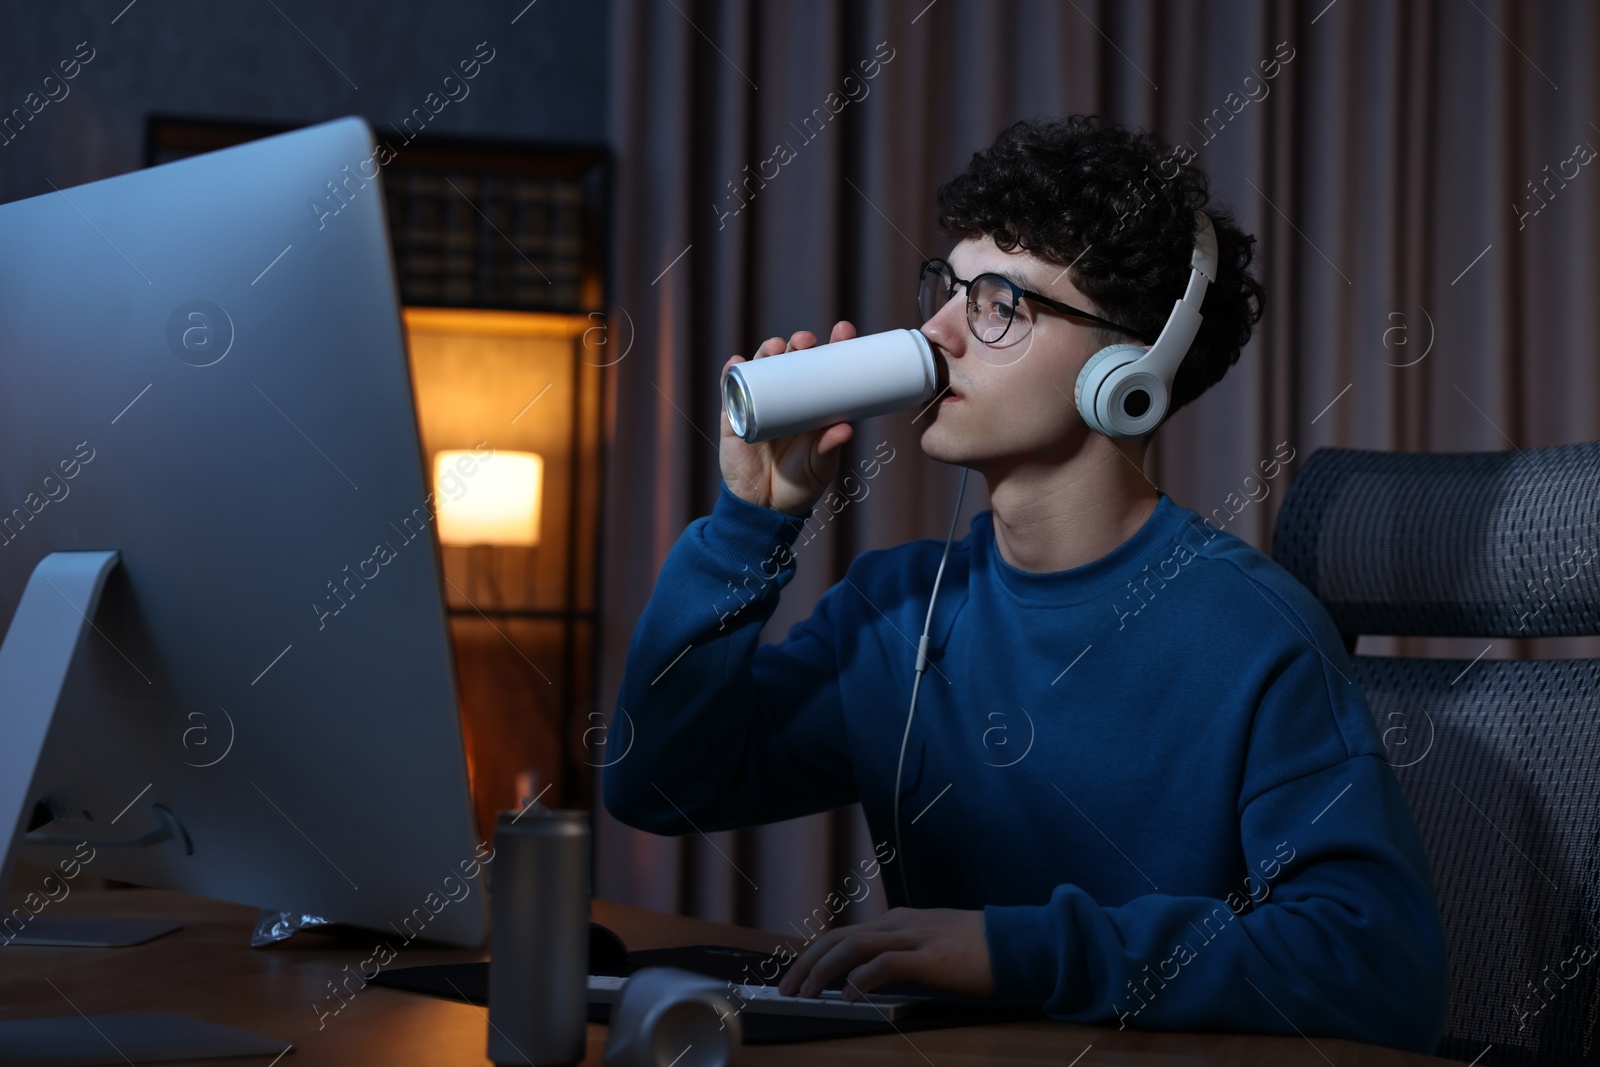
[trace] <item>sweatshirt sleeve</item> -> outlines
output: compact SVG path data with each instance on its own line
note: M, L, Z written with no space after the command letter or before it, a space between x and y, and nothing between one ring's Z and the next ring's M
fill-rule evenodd
M1227 1030L1334 1036L1432 1054L1443 1034L1448 997L1448 959L1431 880L1414 823L1390 767L1376 754L1361 754L1278 785L1251 800L1241 813L1241 841L1250 874L1227 899L1151 893L1115 907L1102 907L1075 885L1059 885L1046 905L986 907L986 927L998 998L1041 1004L1047 1014L1064 1020L1172 1030Z
M858 800L846 743L835 641L842 582L827 590L810 617L792 627L782 643L760 644L760 634L797 567L792 546L802 528L803 518L743 501L724 484L711 514L691 522L665 559L652 595L634 629L602 768L602 793L607 809L624 824L662 834L723 830L792 818L841 806Z

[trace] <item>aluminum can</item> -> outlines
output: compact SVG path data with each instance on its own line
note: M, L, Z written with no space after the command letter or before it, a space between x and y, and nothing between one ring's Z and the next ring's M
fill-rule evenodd
M553 810L535 803L520 812L500 812L494 831L488 1056L496 1064L524 1067L579 1063L586 1054L591 842L588 811Z
M735 434L750 444L906 408L931 400L937 387L935 358L928 340L916 329L900 329L750 360L731 366L723 380L723 406Z

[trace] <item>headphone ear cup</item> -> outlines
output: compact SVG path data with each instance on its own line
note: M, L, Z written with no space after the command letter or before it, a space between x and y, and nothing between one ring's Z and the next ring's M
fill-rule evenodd
M1092 355L1082 368L1075 384L1074 402L1083 421L1094 432L1110 437L1126 436L1100 416L1101 398L1111 393L1110 381L1118 371L1146 355L1148 350L1137 344L1116 344L1101 349Z

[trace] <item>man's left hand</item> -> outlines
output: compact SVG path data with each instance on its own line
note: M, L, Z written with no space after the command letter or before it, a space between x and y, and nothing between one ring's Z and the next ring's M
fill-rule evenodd
M986 998L993 994L993 979L985 929L984 911L894 908L881 918L861 924L835 928L821 935L792 962L777 987L783 995L816 996L836 975L847 974L843 998L853 1002L879 986L896 981L911 981L930 988L976 998Z

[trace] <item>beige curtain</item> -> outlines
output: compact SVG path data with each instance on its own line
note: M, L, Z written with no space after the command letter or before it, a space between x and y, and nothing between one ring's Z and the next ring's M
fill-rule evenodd
M1159 433L1146 472L1176 499L1264 550L1292 471L1319 445L1434 451L1528 448L1600 437L1600 320L1600 168L1581 158L1600 144L1600 13L1591 2L1259 0L1114 3L1109 0L872 0L849 4L808 0L614 0L611 125L618 157L612 353L628 352L610 368L601 705L612 711L632 630L667 552L689 521L708 512L721 485L716 450L719 366L766 337L851 319L863 333L914 325L913 276L921 257L948 251L933 216L934 189L1015 118L1090 111L1190 144L1213 179L1213 192L1258 239L1268 312L1236 368ZM669 839L630 830L606 815L596 797L598 896L795 933L872 847L856 808L746 831ZM947 533L960 472L922 456L908 412L861 421L843 459L852 465L886 441L896 452L866 498L846 508L807 549L763 640L778 641L861 551ZM1285 443L1298 457L1256 502L1243 483ZM1400 646L1364 638L1362 650L1460 654L1448 641ZM957 534L988 501L981 478L970 479ZM846 921L880 912L882 892L847 910Z

